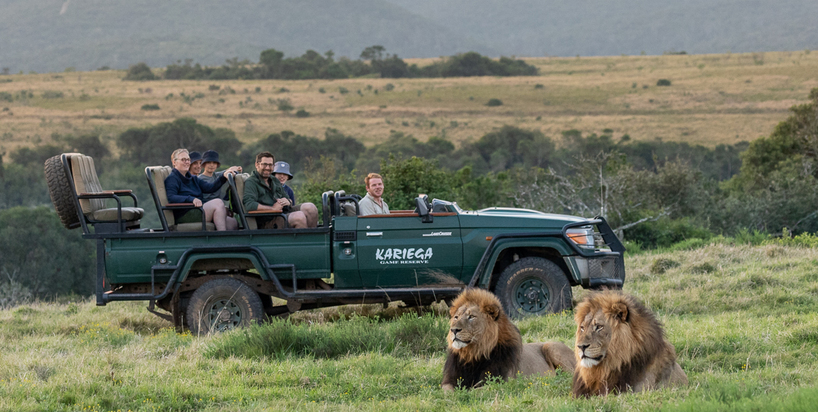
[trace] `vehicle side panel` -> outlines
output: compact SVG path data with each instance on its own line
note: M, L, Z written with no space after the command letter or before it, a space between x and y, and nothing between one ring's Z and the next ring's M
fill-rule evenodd
M175 266L184 252L192 247L255 246L261 250L270 264L296 264L296 271L298 279L323 278L330 278L329 239L329 231L314 231L297 233L293 231L254 233L241 231L228 234L219 234L195 232L188 236L166 236L162 233L129 237L107 238L105 247L106 277L111 284L144 283L151 281L151 267ZM158 270L156 282L166 281L169 276L167 272ZM291 271L282 271L276 275L281 279L291 279ZM166 259L166 264L161 263L162 258Z

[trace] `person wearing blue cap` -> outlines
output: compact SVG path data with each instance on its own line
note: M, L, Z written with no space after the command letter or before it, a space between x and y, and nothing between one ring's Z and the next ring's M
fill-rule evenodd
M191 162L189 170L190 174L194 176L198 176L201 172L202 168L202 154L196 151L188 152L191 159Z
M281 161L275 163L274 172L273 170L274 176L282 185L287 194L291 201L292 206L296 204L295 197L293 189L285 183L294 177L293 176L290 171L290 167L288 163Z

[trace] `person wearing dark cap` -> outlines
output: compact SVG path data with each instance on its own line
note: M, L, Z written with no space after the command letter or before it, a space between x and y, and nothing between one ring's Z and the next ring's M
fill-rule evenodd
M274 176L282 185L287 194L291 201L292 206L296 204L295 197L293 189L285 183L294 177L293 176L290 171L290 167L288 163L281 161L275 163L274 172L273 170Z
M188 152L191 159L191 162L189 170L190 174L194 176L198 176L201 172L202 168L202 154L196 151Z
M209 150L204 152L201 159L203 172L198 176L199 179L209 183L220 179L223 173L215 171L220 167L219 153L213 150ZM213 199L217 199L227 200L228 185L225 182L218 191L204 194L204 201L208 201ZM240 174L242 170L241 166L236 166L234 167Z

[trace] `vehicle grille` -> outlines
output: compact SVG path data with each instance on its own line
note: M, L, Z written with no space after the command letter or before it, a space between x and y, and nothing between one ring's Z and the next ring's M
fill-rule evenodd
M357 239L356 232L354 231L338 231L334 233L334 239L337 241L348 241L355 240Z
M620 279L624 281L625 276L624 263L622 257L611 257L605 258L589 259L589 274L592 279L596 278L603 279Z

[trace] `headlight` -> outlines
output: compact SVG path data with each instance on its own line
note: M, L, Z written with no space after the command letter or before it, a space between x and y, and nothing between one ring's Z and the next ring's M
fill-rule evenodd
M573 228L566 231L566 236L573 242L580 247L588 249L595 249L594 230L591 228Z

